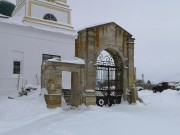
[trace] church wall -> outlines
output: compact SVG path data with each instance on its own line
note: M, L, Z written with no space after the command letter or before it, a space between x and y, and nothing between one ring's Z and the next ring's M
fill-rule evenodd
M67 3L67 0L57 0L61 2Z
M23 2L18 8L18 9L14 11L12 15L15 16L20 16L18 15L25 16L25 9L26 11L25 5L26 7L25 2Z
M31 14L32 17L40 19L43 19L44 15L48 13L52 14L57 18L57 22L66 24L70 23L68 21L68 12L62 11L64 12L57 11L59 10L48 9L48 12L46 7L42 7L37 5L32 5ZM38 10L38 15L37 13ZM40 9L42 10L39 10Z
M13 62L14 60L18 60L22 61L22 77L20 83L20 85L25 84L27 79L27 83L37 85L37 82L36 75L37 73L39 84L40 82L40 75L42 60L42 54L60 55L62 60L63 59L72 59L74 56L75 49L74 48L75 37L70 35L62 35L58 33L50 32L39 30L29 27L19 26L11 24L5 24L0 23L0 39L1 37L0 50L0 91L9 91L16 92L17 88L18 77L17 75L13 75ZM63 80L64 83L67 80Z

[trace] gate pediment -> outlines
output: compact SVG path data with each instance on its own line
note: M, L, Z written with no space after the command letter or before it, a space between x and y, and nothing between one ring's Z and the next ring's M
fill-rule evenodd
M85 60L93 57L94 57L95 60L99 54L104 50L108 51L110 54L114 55L115 53L119 53L119 55L123 61L126 59L127 51L127 45L129 41L134 40L132 37L132 35L120 26L113 22L109 22L111 23L107 23L94 26L87 27L87 28L82 30L78 32L78 39L76 40L76 44L75 48L76 52L76 57L79 57Z
M79 32L85 31L87 29L96 29L102 27L107 27L105 28L109 27L111 29L117 29L117 28L122 31L124 31L128 34L130 34L128 35L132 37L132 35L127 31L120 26L114 22L110 22L108 23L100 24L98 25L90 26L85 29L80 30Z
M77 33L84 33L86 31L87 34L87 31L90 31L95 33L96 39L96 44L99 45L103 45L107 44L112 45L117 45L121 46L124 39L123 38L123 37L130 38L132 37L132 35L120 26L113 22L109 22L111 23L107 23L94 26L87 27L87 28L80 31Z

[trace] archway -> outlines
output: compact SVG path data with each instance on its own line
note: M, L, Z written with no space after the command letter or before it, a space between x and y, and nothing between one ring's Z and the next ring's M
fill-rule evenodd
M96 90L97 86L101 84L101 83L105 85L105 80L100 82L96 79L97 75L97 70L109 70L109 75L108 76L110 77L111 72L115 72L114 75L114 80L121 80L120 82L113 86L115 90L116 89L122 90L121 91L120 95L124 94L123 95L123 99L125 100L129 98L133 103L136 100L134 95L130 97L129 94L127 97L126 90L128 89L132 91L133 91L135 77L134 66L134 39L131 34L115 23L114 22L110 22L110 23L103 24L95 26L89 27L78 32L78 38L76 39L75 52L76 57L78 57L84 59L85 63L85 91L88 90L94 90L94 88L96 93ZM114 61L114 65L109 65L105 67L104 68L105 64L97 64L97 59L103 50L107 51L110 54ZM89 100L90 104L96 104L97 102L96 98L91 97L92 100ZM108 101L107 105L111 105L113 102ZM109 83L112 83L111 79L109 79ZM109 91L111 87L112 88L113 87L109 86ZM98 88L103 90L105 88ZM115 70L113 71L110 72L110 70ZM105 72L103 71L98 71L101 72Z

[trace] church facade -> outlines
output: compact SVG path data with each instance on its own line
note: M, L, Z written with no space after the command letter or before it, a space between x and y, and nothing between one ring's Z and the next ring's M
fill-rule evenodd
M62 60L66 60L73 59L75 55L75 46L76 33L71 25L71 10L67 4L66 0L28 0L17 0L16 7L13 13L11 18L0 18L0 94L5 95L8 93L15 92L19 89L27 84L40 85L41 67L42 63L46 60L55 57L57 57ZM63 79L62 88L69 88L69 84L66 84L65 80L70 79L70 74L67 72L63 72Z

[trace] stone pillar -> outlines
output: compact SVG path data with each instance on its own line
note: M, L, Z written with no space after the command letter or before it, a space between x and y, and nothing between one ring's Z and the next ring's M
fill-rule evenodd
M133 88L134 80L134 40L136 39L130 38L128 41L127 48L128 46L128 70L129 68L128 72L129 84L129 89L132 89Z
M85 79L85 68L81 68L80 70L79 79L79 86L78 84L79 88L80 100L79 99L80 104L83 104L84 102L84 94L86 83L87 83Z
M94 65L96 62L95 57L95 53L94 49L95 45L95 41L94 38L95 38L93 30L89 30L88 28L87 32L88 36L86 37L88 37L86 47L86 60L85 58L86 66L85 64L86 71L86 79L88 83L87 82L86 89L94 89L95 87L95 77L96 73Z
M95 105L96 103L96 95L95 91L93 91L95 87L96 81L95 83L96 79L95 81L96 75L96 71L94 65L96 63L95 54L95 50L94 52L95 46L95 34L93 30L89 29L87 29L87 33L86 33L88 38L86 42L86 46L85 50L87 50L84 52L88 52L86 54L85 60L86 64L85 67L86 79L85 77L86 81L86 88L84 89L89 90L92 92L87 92L86 90L84 95L85 96L84 101L86 105Z
M61 92L62 76L62 72L61 70L57 70L56 65L55 67L55 62L47 62L43 65L42 66L42 73L41 80L42 84L41 86L42 88L46 88L48 91L48 95L45 95L45 100L47 104L48 109L49 108L53 108L60 107L61 105Z
M127 75L128 71L127 73L128 67L124 66L123 69L123 98L125 102L127 100L127 96L126 91L128 88L128 73Z
M96 105L96 95L95 90L85 90L84 97L85 97L84 100L85 105L88 105L86 106L91 105Z
M77 72L72 72L71 75L71 87L72 87L71 91L71 95L70 100L71 98L70 102L71 100L71 106L76 106L76 107L84 103L84 95L85 81L84 77L85 73L84 72L84 68L79 68L81 69L77 70Z
M136 39L132 38L129 38L127 43L128 51L128 81L129 85L128 87L131 91L131 102L135 103L136 102L136 98L134 97L136 97L134 89L134 82L135 84L134 75L134 40Z
M76 72L72 72L71 75L71 93L70 102L71 106L78 106L79 105L79 101L78 86L79 82L78 77L78 73Z

